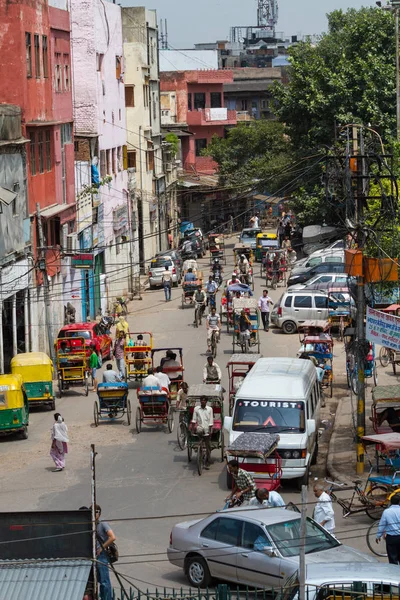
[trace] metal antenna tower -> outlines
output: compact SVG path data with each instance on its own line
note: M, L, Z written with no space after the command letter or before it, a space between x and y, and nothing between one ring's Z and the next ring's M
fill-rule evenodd
M278 20L278 0L258 0L257 19L257 23L258 27L270 29L275 33L275 28L277 24Z

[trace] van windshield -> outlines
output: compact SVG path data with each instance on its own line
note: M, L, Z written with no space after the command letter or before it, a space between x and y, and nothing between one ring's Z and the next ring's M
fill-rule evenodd
M287 430L299 432L304 432L305 428L305 411L304 402L300 402L260 400L241 400L236 403L233 419L233 430L238 431L259 431L278 432Z

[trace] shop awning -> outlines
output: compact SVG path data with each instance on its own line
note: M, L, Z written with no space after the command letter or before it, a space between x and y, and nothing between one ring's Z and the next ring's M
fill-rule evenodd
M0 598L15 600L25 600L29 598L37 598L41 600L82 600L91 571L92 565L91 560L64 560L0 560Z
M0 186L0 201L7 205L10 205L12 201L16 198L17 194L16 192L12 191L9 190Z
M65 223L73 217L75 213L76 209L76 204L56 204L40 210L41 218L48 219L59 215L61 224Z

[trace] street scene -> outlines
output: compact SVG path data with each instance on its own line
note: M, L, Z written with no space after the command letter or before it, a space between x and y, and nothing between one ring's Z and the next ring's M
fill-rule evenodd
M200 14L181 0L155 0L155 6L134 6L132 0L51 0L0 2L0 600L33 598L59 600L257 599L302 600L361 596L369 600L398 600L400 580L400 295L398 264L400 252L399 180L400 101L399 0L380 2L302 0L256 0L248 6L235 0L213 4L206 0Z

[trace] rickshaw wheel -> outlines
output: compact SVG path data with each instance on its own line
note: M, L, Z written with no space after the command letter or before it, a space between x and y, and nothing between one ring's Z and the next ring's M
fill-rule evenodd
M141 432L141 411L140 407L137 407L136 414L136 430L138 434Z
M333 375L330 381L330 398L334 397L333 396Z
M88 396L89 392L89 378L87 374L86 373L84 382L85 390L85 396Z
M168 412L167 420L168 432L171 433L173 432L174 426L174 415L173 408L174 407L170 406Z
M96 402L95 400L94 405L93 413L94 417L94 423L97 428L99 424L99 419L100 411L97 400Z
M178 425L177 432L177 442L180 449L183 450L185 449L187 441L186 429L186 425L184 423L180 422Z
M389 351L387 348L383 347L382 346L379 352L379 360L382 367L385 368L387 367L390 361L390 356Z
M358 369L355 367L351 373L350 375L351 387L353 394L356 395L358 394Z
M132 414L131 403L129 399L127 401L126 408L127 416L127 420L128 426L131 425L131 416Z
M21 439L25 439L24 440L28 439L28 430L26 425L21 431L20 434Z
M49 406L50 406L50 410L54 411L56 406L55 400L53 397L53 399Z
M187 452L188 462L190 463L192 458L192 454L193 450L191 445L189 443L187 446Z
M393 359L392 364L394 376L395 375L397 374L397 362Z
M197 468L199 476L201 476L202 475L203 465L204 443L202 440L201 440L197 449Z
M60 399L62 397L63 389L63 381L61 376L59 376L58 379L58 393Z
M222 464L225 460L224 445L224 434L225 433L221 432L220 441L221 456L221 460Z
M378 384L378 376L376 364L374 362L373 373L373 378L374 386L377 386Z

